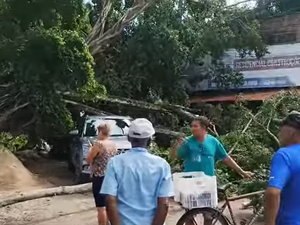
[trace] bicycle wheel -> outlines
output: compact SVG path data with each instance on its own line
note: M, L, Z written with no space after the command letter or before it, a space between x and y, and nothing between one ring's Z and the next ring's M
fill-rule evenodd
M198 208L192 209L188 211L183 215L181 217L178 221L176 225L204 225L204 221L205 221L205 225L207 224L216 225L229 225L229 223L226 217L219 211L213 208L208 208L204 207L206 208ZM198 222L198 216L202 216L203 219L202 222Z

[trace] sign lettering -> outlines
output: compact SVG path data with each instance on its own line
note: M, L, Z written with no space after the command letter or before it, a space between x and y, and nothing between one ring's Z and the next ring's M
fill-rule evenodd
M297 56L276 57L269 58L255 59L243 59L235 60L234 63L234 68L239 71L246 71L265 70L276 69L293 68L300 67L300 55L295 55Z

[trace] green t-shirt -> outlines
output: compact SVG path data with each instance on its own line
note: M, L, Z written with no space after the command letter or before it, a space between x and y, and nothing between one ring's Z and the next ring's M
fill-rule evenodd
M184 172L203 172L207 175L212 176L215 174L215 162L218 160L222 160L227 157L227 153L222 144L214 137L208 134L205 140L201 143L198 142L196 138L192 136L185 138L184 142L178 147L177 152L178 157L184 160Z

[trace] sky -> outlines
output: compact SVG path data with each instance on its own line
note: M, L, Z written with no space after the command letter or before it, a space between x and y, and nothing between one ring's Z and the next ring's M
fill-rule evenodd
M226 0L228 5L236 4L240 2L244 2L246 0ZM256 0L249 0L249 2L242 4L240 5L245 5L246 3L247 6L254 7L256 3Z

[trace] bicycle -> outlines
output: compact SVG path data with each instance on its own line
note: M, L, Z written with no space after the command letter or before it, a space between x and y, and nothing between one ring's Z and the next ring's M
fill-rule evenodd
M190 210L186 209L186 213L183 215L181 217L178 221L176 225L184 225L186 224L197 225L197 224L194 218L198 215L202 214L206 217L204 218L209 218L209 224L214 225L218 222L219 222L223 225L238 225L231 207L230 202L236 201L237 200L244 199L257 195L263 196L264 191L259 191L246 194L238 196L231 197L227 197L227 196L226 192L231 185L231 183L229 183L218 187L218 192L224 196L224 200L225 200L224 204L219 208L209 208L211 207L195 208ZM262 206L252 217L251 219L246 221L246 220L241 221L239 225L253 225L256 220L263 211L264 207ZM223 213L226 208L227 206L230 214L231 220L226 216Z

